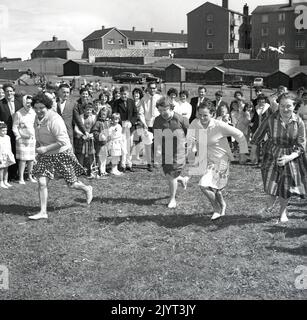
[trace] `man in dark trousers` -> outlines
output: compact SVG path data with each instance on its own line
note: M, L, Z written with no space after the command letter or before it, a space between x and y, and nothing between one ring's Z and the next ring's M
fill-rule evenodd
M192 107L192 112L191 116L189 120L190 123L196 118L197 108L204 100L206 95L207 90L204 86L200 86L198 89L198 97L193 97L190 102L190 103Z
M112 110L113 113L119 113L121 118L121 123L123 128L124 142L127 150L124 150L124 154L122 155L121 164L121 168L120 168L123 172L127 171L125 170L133 172L132 163L131 149L133 145L133 136L131 131L135 124L137 120L137 109L134 100L129 98L129 88L126 86L122 86L120 89L120 95L121 95L120 99L116 100L113 105Z
M57 113L60 114L64 121L66 126L67 130L72 146L73 146L74 125L76 124L84 135L86 135L86 131L79 114L77 108L75 108L76 104L76 102L70 98L70 88L68 84L64 83L59 86L58 92L57 109Z
M12 151L16 159L16 139L14 134L12 130L13 122L13 115L19 110L23 107L22 102L15 97L15 89L12 84L8 83L3 85L3 89L6 96L0 101L0 121L6 122L7 128L7 133L11 140ZM16 164L9 167L8 172L9 176L9 180L19 180L18 173L18 166L16 161Z

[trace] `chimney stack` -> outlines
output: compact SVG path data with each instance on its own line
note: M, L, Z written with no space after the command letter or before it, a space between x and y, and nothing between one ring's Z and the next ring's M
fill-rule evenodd
M132 29L133 33L135 31L135 27L133 25Z
M246 4L248 3L246 3L243 8L243 15L248 16L249 14L249 6Z
M222 7L226 9L228 9L228 0L222 0Z
M184 34L184 30L181 30L181 34L183 35Z
M52 39L53 42L58 41L58 38L55 36L53 36Z
M150 31L152 34L154 32L154 28L151 28Z
M104 24L101 28L103 31L105 28Z
M293 0L289 0L289 7L292 7L293 5Z

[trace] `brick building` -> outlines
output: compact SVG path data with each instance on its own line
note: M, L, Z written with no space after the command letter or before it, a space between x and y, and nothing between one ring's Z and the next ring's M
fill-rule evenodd
M268 48L268 46L278 47L284 45L286 54L292 54L298 56L302 64L307 64L307 29L303 29L299 30L295 28L295 19L299 16L295 12L295 8L300 5L304 5L307 6L306 2L295 3L291 0L286 4L258 6L252 13L252 38L253 54L255 58L262 48ZM271 51L271 55L278 54Z
M149 31L136 31L134 26L131 30L120 30L114 27L110 28L105 28L103 25L102 28L93 32L83 40L83 57L88 59L88 51L90 48L97 49L103 49L107 50L114 49L142 49L183 48L187 46L187 35L182 31L181 33L177 33L155 32L153 28Z
M243 14L229 9L228 6L228 0L223 0L222 7L209 2L207 2L187 14L188 30L188 54L195 57L214 58L223 58L224 54L237 54L240 52L247 52L251 47L251 42L250 33L251 29L250 22L249 9L246 4L243 9Z
M32 59L39 58L57 58L68 59L72 57L70 54L73 53L78 53L67 40L58 40L58 38L54 36L53 37L51 41L45 41L41 42L41 44L32 51L31 56ZM74 59L78 57L78 55L74 55ZM80 53L80 57L81 59L81 55Z

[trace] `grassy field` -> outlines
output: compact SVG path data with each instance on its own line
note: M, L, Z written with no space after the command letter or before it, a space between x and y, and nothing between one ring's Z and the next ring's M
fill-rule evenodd
M295 267L306 264L307 203L293 198L289 210L291 214L290 222L285 225L276 224L277 212L270 215L258 214L264 200L259 169L247 166L232 165L230 180L225 195L228 205L227 215L219 221L211 222L211 207L202 195L197 184L199 178L193 177L186 192L181 187L178 192L178 208L174 210L166 208L168 189L161 171L150 173L140 168L134 173L128 173L121 177L110 177L103 181L95 180L90 182L94 187L94 199L90 207L86 205L82 194L71 191L59 181L53 181L50 186L49 221L28 221L27 215L39 211L36 186L29 183L25 186L14 184L12 191L0 190L0 265L6 265L9 270L9 290L0 290L0 299L306 299L306 291L295 289Z
M11 191L0 189L0 264L9 267L9 290L0 290L0 299L306 299L306 291L295 289L295 279L298 275L293 272L298 265L306 265L307 203L293 198L289 209L291 213L290 222L285 225L275 224L278 214L265 215L259 213L265 199L262 187L259 169L248 166L232 165L230 181L225 194L228 205L227 215L219 221L211 222L211 207L197 186L198 178L193 177L187 191L178 189L178 209L167 209L168 189L161 170L151 173L139 168L136 173L128 173L121 177L109 177L104 181L95 180L90 182L94 187L94 199L90 207L86 205L82 194L70 190L60 181L54 181L50 184L49 213L49 221L29 221L26 216L39 211L36 186L29 183L25 186L15 184ZM231 101L234 89L226 89L226 101ZM218 87L208 87L208 97L213 97ZM25 90L34 94L36 88L18 87L17 91ZM197 86L189 84L191 95L196 94Z

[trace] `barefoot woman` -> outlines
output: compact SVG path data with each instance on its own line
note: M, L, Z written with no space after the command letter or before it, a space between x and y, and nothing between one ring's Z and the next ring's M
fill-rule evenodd
M48 183L55 175L63 177L69 187L79 190L84 192L86 196L88 205L92 200L92 187L84 185L77 177L86 173L83 168L78 162L72 151L72 147L64 121L57 113L52 110L52 100L42 93L33 97L32 104L34 110L37 116L34 125L37 145L36 152L38 155L38 161L33 170L33 174L38 180L40 205L41 209L39 213L29 217L31 220L48 219L47 211Z
M307 192L307 160L304 153L306 144L305 129L303 121L300 117L294 114L295 102L295 98L288 94L283 94L279 100L279 109L262 123L255 133L251 141L252 147L251 156L253 161L256 157L256 147L263 141L266 136L268 137L263 148L263 159L261 168L264 190L270 197L265 211L269 211L273 208L276 198L279 197L280 209L280 222L288 222L287 209L288 199L292 196L305 197Z
M240 154L244 154L248 153L247 143L243 133L239 130L223 122L213 118L215 110L211 101L207 100L199 106L197 110L198 118L193 120L189 127L187 137L189 150L196 142L199 158L199 168L203 175L199 183L202 191L212 204L214 212L211 219L214 220L219 218L225 214L226 208L226 204L222 195L222 191L227 184L229 175L229 166L232 155L228 142L227 137L232 136L239 142Z

